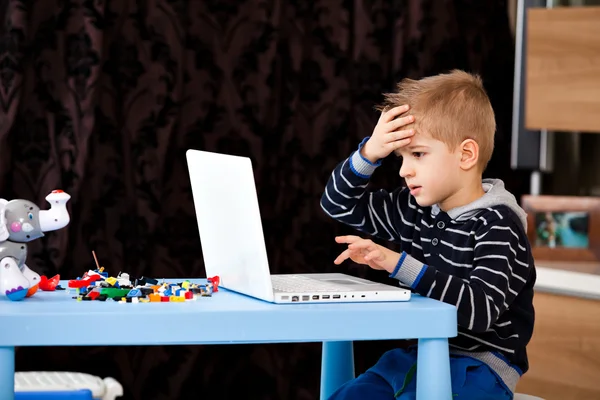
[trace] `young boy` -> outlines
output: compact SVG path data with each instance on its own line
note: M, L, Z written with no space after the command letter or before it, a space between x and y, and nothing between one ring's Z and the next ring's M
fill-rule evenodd
M528 368L526 346L531 337L534 323L533 292L535 269L526 233L526 214L500 180L482 178L482 173L492 155L495 129L494 113L479 77L460 71L452 72L418 80L404 80L398 86L398 92L386 95L382 114L371 136L365 139L354 152L333 171L321 200L321 206L328 215L369 235L399 243L402 253L394 252L367 239L356 236L337 237L335 241L348 245L335 261L337 265L349 258L358 263L389 272L391 276L421 295L455 305L458 312L458 337L450 339L452 390L456 399L511 399L519 378ZM417 359L415 347L408 350L395 349L384 354L375 366L340 388L331 399L414 399L416 384L412 378ZM370 177L382 160L393 152L402 158L400 174L408 186L391 192L367 190Z

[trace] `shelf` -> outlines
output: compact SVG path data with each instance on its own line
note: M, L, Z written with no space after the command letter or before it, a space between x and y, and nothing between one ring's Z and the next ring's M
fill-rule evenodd
M596 273L589 273L574 271L572 266L583 267L575 265L579 263L558 263L541 261L536 263L537 280L535 286L535 291L585 298L596 299L600 300L600 274ZM598 268L597 263L586 263L588 268ZM561 265L570 269L560 268L556 267Z

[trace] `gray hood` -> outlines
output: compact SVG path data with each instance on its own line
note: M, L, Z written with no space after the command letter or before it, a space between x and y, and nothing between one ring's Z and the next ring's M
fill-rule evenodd
M527 214L519 205L513 194L506 190L503 181L498 179L483 179L482 184L485 194L480 198L469 204L451 209L447 212L450 218L458 221L467 220L480 212L480 210L499 205L503 205L507 206L514 211L522 223L524 230L527 231ZM440 210L437 204L432 207L432 214L437 215Z

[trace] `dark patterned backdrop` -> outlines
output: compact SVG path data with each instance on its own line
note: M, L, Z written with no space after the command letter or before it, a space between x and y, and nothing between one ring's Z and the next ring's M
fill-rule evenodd
M127 271L148 276L205 277L184 154L189 147L250 156L254 162L267 243L273 272L330 271L338 248L332 238L346 229L325 218L318 202L329 173L372 129L378 117L372 107L402 77L420 77L458 67L482 74L498 117L497 151L487 173L506 180L508 187L521 194L527 181L509 170L509 135L512 95L513 49L505 1L363 0L246 0L5 0L0 11L3 22L0 43L0 196L27 198L46 208L44 196L56 187L71 193L71 225L32 244L28 265L42 274L72 278L93 267L92 249L110 272ZM125 385L128 399L238 398L269 399L315 399L318 395L320 355L319 344L290 345L17 349L18 370L76 370L115 377ZM357 371L367 368L393 342L357 344ZM376 183L398 184L397 164L390 160L376 174ZM379 279L386 279L357 267L342 267L343 271ZM72 327L64 329L127 329L131 327ZM152 329L153 320L139 330Z

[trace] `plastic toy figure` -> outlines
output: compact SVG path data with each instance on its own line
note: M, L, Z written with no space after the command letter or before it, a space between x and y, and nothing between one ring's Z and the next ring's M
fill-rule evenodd
M61 190L54 190L46 198L52 207L48 210L42 210L30 200L16 199L9 201L0 198L0 296L4 296L13 301L19 301L34 294L38 289L40 282L40 275L28 268L26 264L27 252L27 243L43 236L45 232L61 229L69 223L70 219L66 206L71 196Z

